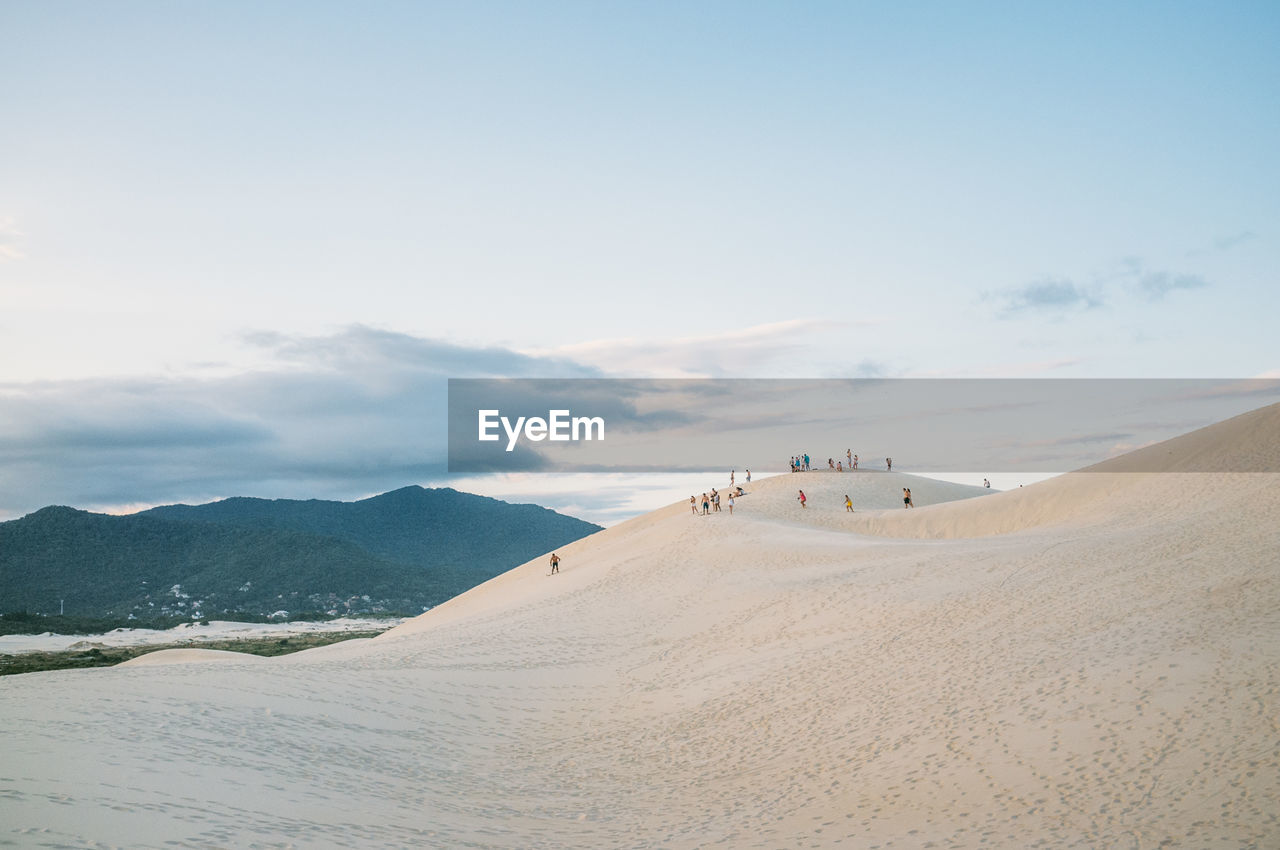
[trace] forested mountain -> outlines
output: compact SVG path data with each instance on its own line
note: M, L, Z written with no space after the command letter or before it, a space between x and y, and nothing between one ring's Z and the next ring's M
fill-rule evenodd
M17 520L0 523L0 611L57 612L65 600L66 614L101 617L178 615L205 618L234 614L266 615L279 611L340 613L419 612L542 553L599 530L597 526L533 505L518 505L447 489L409 487L356 502L277 500L234 498L199 506L172 505L125 516L96 514L65 507L48 507Z

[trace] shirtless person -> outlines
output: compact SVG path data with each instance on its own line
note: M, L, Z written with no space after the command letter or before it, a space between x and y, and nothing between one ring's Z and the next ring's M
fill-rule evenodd
M558 574L560 560L557 554L553 553L550 559L551 574Z

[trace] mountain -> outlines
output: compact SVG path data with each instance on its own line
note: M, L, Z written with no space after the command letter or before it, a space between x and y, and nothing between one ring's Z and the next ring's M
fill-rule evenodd
M600 530L598 526L531 504L511 504L449 488L433 489L411 486L356 502L276 500L233 498L198 506L176 505L154 508L139 515L171 520L194 521L251 528L276 529L323 535L347 542L375 556L401 564L487 571L487 564L500 560L508 568L554 547ZM529 552L513 559L512 552Z
M516 505L452 490L409 487L357 502L277 500L234 498L199 506L172 505L123 517L50 506L17 520L0 523L0 610L56 612L64 599L67 613L85 616L216 616L230 614L268 615L276 611L333 611L338 613L411 612L440 603L532 557L595 532L600 527L533 505Z

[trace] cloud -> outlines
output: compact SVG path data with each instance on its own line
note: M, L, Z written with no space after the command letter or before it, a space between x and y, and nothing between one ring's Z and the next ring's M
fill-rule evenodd
M1208 248L1198 248L1187 251L1185 256L1189 258L1224 253L1244 244L1258 239L1259 235L1252 231L1244 230L1228 235L1219 237L1213 240Z
M1219 251L1227 251L1237 246L1254 240L1258 238L1257 234L1248 230L1216 239L1213 244L1214 248Z
M602 377L609 366L630 362L637 366L650 351L660 354L664 342L605 342L533 352L425 338L357 324L330 334L303 335L261 331L242 334L240 342L260 353L254 371L204 370L181 379L168 376L0 384L0 518L18 516L52 503L102 510L124 505L206 501L236 495L288 498L357 498L412 483L446 478L448 378L470 377L577 379ZM789 322L674 342L669 363L702 356L726 371L744 363L759 364L792 350L806 351L805 336L844 327L822 322ZM712 397L686 408L636 409L623 380L613 380L592 397L593 416L605 411L614 433L650 428L703 428L719 402ZM574 380L572 395L590 394L590 381ZM859 363L858 372L875 372L878 363ZM547 397L535 399L545 412Z
M1149 302L1161 301L1175 291L1205 288L1211 284L1201 275L1167 270L1149 268L1141 258L1131 256L1122 259L1117 268L1108 274L1099 276L1099 281L1129 292Z
M283 497L353 498L444 475L446 462L446 398L448 377L501 375L588 378L599 371L563 358L542 358L494 347L471 347L356 325L328 336L291 336L269 333L246 334L245 341L265 351L270 367L252 372L181 380L163 377L0 384L0 516L16 516L53 503L89 507L174 501L201 501L236 495Z
M985 294L983 299L998 302L1000 314L1006 317L1029 313L1050 314L1061 314L1080 309L1090 309L1102 306L1104 302L1098 292L1085 289L1069 279L1058 277L1041 279L1022 286Z
M1066 277L1044 277L1021 286L983 293L980 300L997 304L997 315L1004 318L1032 315L1060 318L1069 313L1109 305L1117 296L1127 292L1148 302L1160 301L1177 291L1205 288L1211 284L1202 275L1149 268L1140 257L1126 256L1107 272L1094 273L1092 286L1083 286Z
M336 334L324 336L287 335L265 331L249 332L242 335L243 342L270 352L279 363L301 364L310 369L334 368L347 371L354 366L383 368L390 367L398 371L422 372L441 377L589 377L602 375L599 369L565 357L525 354L498 347L472 347L356 324Z
M1155 301L1162 299L1174 290L1193 289L1207 287L1208 283L1202 276L1190 274L1175 274L1167 272L1150 272L1142 275L1138 281L1138 287L1148 300Z

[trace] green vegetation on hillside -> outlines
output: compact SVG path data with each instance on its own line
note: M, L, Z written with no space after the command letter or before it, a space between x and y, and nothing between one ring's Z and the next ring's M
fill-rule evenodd
M169 506L127 516L110 516L61 507L48 507L17 520L0 523L0 610L38 614L65 612L73 616L147 621L237 618L309 611L329 615L416 614L536 556L596 531L600 527L532 505L517 505L454 491L410 487L354 503L236 498L199 506Z
M357 638L372 638L384 630L370 630L350 632L313 633L283 637L244 638L202 642L192 642L130 647L106 647L49 652L32 652L13 655L0 655L0 675L5 675L55 670L113 666L139 656L164 649L193 648L233 651L260 656L277 656Z

